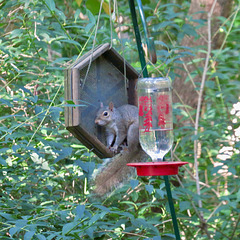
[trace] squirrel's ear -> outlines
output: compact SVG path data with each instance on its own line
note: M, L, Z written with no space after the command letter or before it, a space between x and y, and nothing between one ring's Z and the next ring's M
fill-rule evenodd
M109 108L112 112L113 110L114 106L113 102L110 102L109 104Z
M101 103L100 101L100 108L102 108L104 106L102 101Z

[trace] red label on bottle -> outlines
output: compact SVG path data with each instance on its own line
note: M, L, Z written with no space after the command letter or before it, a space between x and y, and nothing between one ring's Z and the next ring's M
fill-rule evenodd
M150 128L152 127L152 101L151 97L144 96L140 96L142 97L139 97L139 116L144 117L144 121L143 125L145 129L144 133L145 132L150 132Z
M162 96L158 96L157 101L157 106L158 122L158 126L162 127L163 129L166 124L166 121L168 117L167 115L171 112L170 111L169 96L167 95L160 95Z

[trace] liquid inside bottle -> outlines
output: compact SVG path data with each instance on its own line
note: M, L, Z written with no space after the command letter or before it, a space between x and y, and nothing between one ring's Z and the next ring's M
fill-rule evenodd
M150 155L153 161L162 161L164 156L169 152L172 146L173 142L173 134L172 111L172 99L171 84L168 78L145 78L139 79L138 86L138 93L139 115L139 131L140 143L144 151L149 155Z
M163 157L169 152L172 146L173 142L173 129L153 129L149 132L145 132L145 130L141 128L140 133L140 143L143 149L147 154L151 156L153 161L162 161Z

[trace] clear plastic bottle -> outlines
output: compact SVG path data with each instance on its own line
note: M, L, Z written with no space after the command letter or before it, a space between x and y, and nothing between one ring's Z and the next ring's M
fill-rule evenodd
M138 97L139 117L139 130L140 142L143 149L148 155L150 155L153 161L162 161L164 156L166 155L171 148L173 143L173 130L172 107L172 92L171 83L169 78L139 78L137 86Z

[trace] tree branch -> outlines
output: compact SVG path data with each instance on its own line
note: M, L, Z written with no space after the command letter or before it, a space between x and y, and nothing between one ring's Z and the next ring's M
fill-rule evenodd
M196 138L198 134L199 123L201 110L202 99L206 79L209 63L211 51L211 43L212 45L211 36L211 19L215 5L216 5L217 0L215 0L208 15L207 21L208 27L208 34L207 49L207 53L204 67L201 84L199 94L197 107L195 125L195 130L194 132ZM200 197L201 195L200 189L200 185L198 169L198 145L199 141L197 140L198 139L194 140L194 165L196 177L196 183L197 193L199 196ZM202 203L201 199L199 199L198 202L199 208L202 208ZM203 216L203 212L200 212L201 215L203 220L204 220Z

